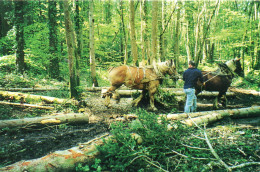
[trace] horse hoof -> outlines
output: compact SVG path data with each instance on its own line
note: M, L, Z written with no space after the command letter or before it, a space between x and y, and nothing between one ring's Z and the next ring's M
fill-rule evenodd
M154 111L152 112L158 111L158 109L154 107L153 108L151 107L147 109L150 111Z

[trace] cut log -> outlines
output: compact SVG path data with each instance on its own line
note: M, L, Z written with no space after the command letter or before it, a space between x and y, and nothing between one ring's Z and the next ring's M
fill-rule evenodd
M31 108L44 109L49 110L54 109L54 107L48 106L35 105L31 104L27 104L15 103L0 101L0 105L6 105L13 106L21 108Z
M45 156L37 159L22 161L20 161L8 166L0 168L0 171L5 172L17 172L21 171L42 172L55 172L59 171L66 172L75 171L77 164L82 163L87 163L93 161L95 158L99 153L96 147L96 146L101 145L103 145L103 139L108 139L112 137L107 133L99 137L88 142L84 143L79 146L74 147L70 149L61 151L56 151Z
M18 92L16 91L25 92L30 92L45 91L49 91L64 90L68 90L68 88L62 88L52 87L48 87L46 88L0 88L0 91L13 91Z
M249 90L238 88L231 87L230 86L229 91L242 94L254 95L255 96L260 96L260 92L258 91L253 90Z
M123 90L119 89L114 92L118 93L121 96L130 96L134 93L138 92L140 93L143 91L141 90ZM177 96L185 96L185 93L182 91L180 91L176 89L162 88L162 90L170 92L174 95ZM198 93L198 97L216 97L218 94L218 92L214 92L204 91L199 94ZM231 97L231 96L235 96L235 93L231 92L227 92L226 95L226 96ZM107 88L103 88L101 91L101 97L107 90Z
M41 125L51 125L55 124L72 123L89 123L89 118L90 114L88 113L71 113L67 114L56 114L48 116L43 117L27 118L20 119L4 120L0 120L0 128L7 128L5 127L11 128L18 127L23 127L28 126L26 127Z
M250 117L259 116L260 112L260 106L255 106L253 107L237 109L220 110L214 111L210 111L191 113L172 114L168 114L166 117L167 119L172 120L178 120L185 119L187 120L183 120L182 122L190 126L194 125L194 123L198 124L206 124L214 122L223 118L229 116L232 118L246 117ZM186 119L187 118L191 117L190 118L192 119Z
M27 99L31 99L37 101L41 100L42 101L46 103L50 103L65 104L70 104L77 105L78 103L78 101L71 99L62 99L53 97L37 95L28 94L24 93L16 92L0 91L0 98L4 99L8 99L7 100L11 97L15 99L16 100Z

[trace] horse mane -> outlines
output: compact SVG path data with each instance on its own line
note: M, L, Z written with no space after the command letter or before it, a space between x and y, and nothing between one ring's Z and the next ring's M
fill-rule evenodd
M168 66L167 62L161 62L157 63L154 63L153 66L154 69L156 74L159 76L165 74L166 71L169 70L169 64Z

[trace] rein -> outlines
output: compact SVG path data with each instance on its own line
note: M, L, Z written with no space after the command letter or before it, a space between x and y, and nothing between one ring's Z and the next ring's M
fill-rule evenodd
M222 65L222 67L225 66L225 67L231 74L231 80L234 76L234 75L230 68L228 66L224 65ZM211 80L220 75L221 74L216 74L216 75L210 78L206 81L203 83L206 83ZM205 74L204 73L203 77L208 75L213 72L209 72ZM220 71L224 73L220 67L219 67ZM225 71L226 75L229 75L226 73ZM218 65L220 66L220 64Z

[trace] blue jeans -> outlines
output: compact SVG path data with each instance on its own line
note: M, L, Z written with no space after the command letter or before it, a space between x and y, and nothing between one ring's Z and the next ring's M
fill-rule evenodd
M185 113L195 112L197 107L197 98L195 94L195 89L191 88L187 88L189 89L184 89L184 91L187 96L186 98L186 102L184 110Z

